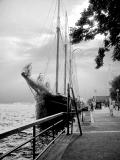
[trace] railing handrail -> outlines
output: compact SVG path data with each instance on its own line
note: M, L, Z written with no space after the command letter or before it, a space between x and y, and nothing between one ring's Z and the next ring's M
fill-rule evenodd
M6 131L2 133L0 133L0 139L6 138L6 137L17 133L27 129L34 126L38 124L41 124L48 121L63 115L64 113L65 112L60 112L60 113L53 115L42 118L38 120L36 120L31 123L26 124L16 128Z

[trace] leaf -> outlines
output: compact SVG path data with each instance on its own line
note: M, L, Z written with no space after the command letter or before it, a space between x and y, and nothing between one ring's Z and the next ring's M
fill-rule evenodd
M107 35L107 40L104 40L104 52L107 52L109 51L111 47L115 47L113 52L113 56L112 57L113 61L117 61L116 60L120 61L120 44L119 46L120 38L120 4L119 0L89 0L89 4L88 8L83 11L80 18L77 22L76 24L77 28L74 30L73 31L71 35L73 44L78 43L84 40L86 41L87 40L94 39L96 34L102 34L106 37ZM103 64L103 59L100 59L100 55L98 55L95 60L97 64L100 64L97 66L102 66ZM91 21L90 18L92 15L93 19ZM101 53L102 55L103 51L99 50ZM94 25L97 24L96 26ZM89 27L84 27L87 26Z

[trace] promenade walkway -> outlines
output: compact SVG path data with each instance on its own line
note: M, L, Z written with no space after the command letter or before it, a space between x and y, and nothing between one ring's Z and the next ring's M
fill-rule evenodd
M84 115L84 122L80 125L82 125L83 135L79 137L79 130L77 126L77 121L75 121L74 128L74 134L68 136L64 135L59 139L55 143L52 148L48 150L47 154L40 158L43 160L43 159L52 160L120 160L120 111L114 111L114 116L112 117L111 118L109 110L108 108L104 108L101 110L96 110L90 113L91 112L86 112Z
M69 144L64 153L62 156L61 160L120 160L120 111L114 111L114 115L112 118L110 115L109 110L108 108L104 108L101 110L95 110L95 111L91 113L91 117L92 123L86 127L83 123L82 127L83 131L83 136L81 137L76 138L76 140ZM76 133L76 135L78 131L77 129Z

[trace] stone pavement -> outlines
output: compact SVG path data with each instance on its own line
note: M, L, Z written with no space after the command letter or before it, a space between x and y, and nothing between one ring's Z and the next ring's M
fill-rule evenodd
M114 116L112 117L111 118L109 110L108 108L104 108L101 110L96 110L91 113L90 114L91 120L91 124L87 122L87 124L85 121L82 123L83 135L82 137L78 136L75 140L70 143L65 150L61 158L61 160L106 160L120 160L120 111L115 111L114 109ZM75 134L78 135L79 131L76 127L76 129Z

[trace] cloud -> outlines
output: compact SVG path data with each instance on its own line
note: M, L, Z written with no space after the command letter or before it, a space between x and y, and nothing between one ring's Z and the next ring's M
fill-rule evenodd
M29 55L21 56L22 55L18 53L22 52L22 48L19 48L21 47L17 44L21 43L21 39L20 39L16 37L1 37L0 40L0 53L1 51L0 58L0 63L8 62L19 61L23 60L29 57Z
M56 0L46 0L42 1L38 0L5 0L0 3L0 66L1 70L0 79L1 83L0 84L0 101L8 102L15 101L30 101L32 96L26 83L20 74L23 67L28 63L32 62L33 71L32 72L33 78L36 78L39 73L45 73L46 78L45 79L46 81L50 81L51 86L53 89L55 85L56 49L56 38L55 34L56 28L56 21L55 14L56 16L55 8ZM96 87L98 90L107 84L108 78L106 64L103 69L98 70L100 71L94 69L95 65L94 59L97 52L99 46L102 46L102 37L98 36L94 41L87 41L73 46L72 51L76 48L80 48L80 52L75 53L74 57L76 60L76 64L78 76L78 82L80 90L80 96L84 97L89 95L93 96L93 91ZM70 21L69 26L74 26L75 22L80 18L80 12L88 5L87 1L77 0L67 0L63 2L66 3L66 7L68 10L69 19ZM59 75L60 83L60 89L62 92L64 75L63 71L64 63L64 52L63 41L61 41L60 48L61 48L60 55L60 71ZM61 24L64 28L63 17ZM118 72L119 65L115 68ZM55 1L55 4L51 3ZM104 90L103 93L107 93ZM110 60L105 60L108 62Z
M40 48L45 47L50 41L53 37L53 35L45 33L44 33L39 36L40 35L30 37L28 38L17 37L13 36L15 37L10 36L8 37L3 36L5 37L0 37L0 52L1 50L0 58L0 62L11 61L23 61L31 58L31 56L32 56L30 52L36 49L39 49L40 51Z
M27 1L21 0L14 0L8 1L10 0L5 0L1 3L0 8L0 31L5 32L9 32L11 31L13 33L17 32L32 31L40 31L43 23L45 24L47 20L46 18L48 18L47 16L48 12L44 12L46 7L46 11L50 6L51 2L50 0L49 4L47 0L42 1L36 0L37 1L31 0L25 0Z
M39 48L44 46L48 44L50 40L51 36L52 35L47 34L43 34L39 37L40 36L32 38L27 41L27 43L31 45L31 49L33 46L35 48Z

